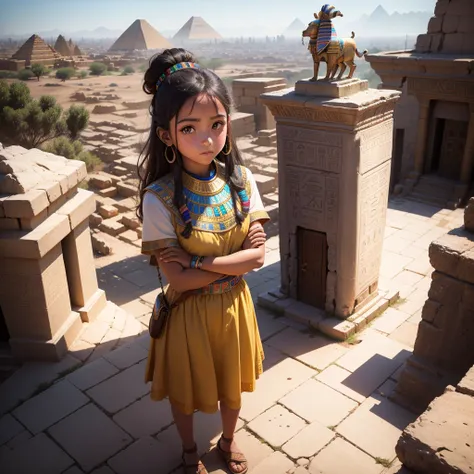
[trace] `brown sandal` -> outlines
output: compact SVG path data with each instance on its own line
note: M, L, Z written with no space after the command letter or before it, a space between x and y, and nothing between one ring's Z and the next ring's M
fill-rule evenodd
M226 463L228 469L234 474L246 474L248 471L248 462L243 453L235 453L230 451L226 451L222 449L220 444L223 439L227 444L231 444L234 438L226 438L222 435L217 444L217 448L219 453L223 459ZM235 471L231 465L232 463L241 465L245 468L241 471Z
M182 457L184 473L187 474L209 474L203 463L199 459L198 463L188 464L186 463L185 456L187 454L193 454L197 453L197 445L195 444L194 448L187 450L183 448Z

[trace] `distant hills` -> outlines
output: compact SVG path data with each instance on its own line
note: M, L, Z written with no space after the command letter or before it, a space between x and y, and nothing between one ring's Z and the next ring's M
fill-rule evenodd
M394 36L415 35L425 33L427 30L428 23L433 13L428 11L401 13L395 12L390 14L380 5L369 15L363 15L356 21L341 25L341 30L348 32L355 31L358 36Z

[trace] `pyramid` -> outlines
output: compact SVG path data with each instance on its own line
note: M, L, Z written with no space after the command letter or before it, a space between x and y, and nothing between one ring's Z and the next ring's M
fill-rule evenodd
M286 28L285 33L288 34L293 34L297 33L300 37L303 30L304 30L306 26L300 19L297 18Z
M117 40L112 46L109 51L129 51L138 50L159 49L163 49L172 47L171 43L165 38L145 20L139 20L137 19Z
M70 45L65 39L62 35L59 35L55 43L54 48L57 52L63 56L64 56L68 57L72 55L72 53Z
M83 54L83 53L80 48L76 45L74 47L74 51L73 55L76 56L82 56Z
M29 66L36 63L52 65L61 57L58 53L41 38L37 35L33 34L19 49L12 57L12 59L21 60L26 60L25 66Z
M175 40L182 40L189 41L198 40L221 39L222 37L219 33L212 28L203 18L199 17L191 17L181 29L177 32L173 38Z

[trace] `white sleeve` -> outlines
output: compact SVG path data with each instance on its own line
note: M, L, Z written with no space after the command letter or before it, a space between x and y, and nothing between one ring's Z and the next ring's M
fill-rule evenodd
M250 208L249 213L250 219L250 223L257 221L263 221L262 223L266 222L270 220L269 216L265 209L254 177L251 171L246 169L247 178L250 183Z
M152 192L149 191L145 193L143 200L143 220L142 243L142 253L151 255L156 250L173 246L179 246L178 239L173 224L171 213L160 199Z

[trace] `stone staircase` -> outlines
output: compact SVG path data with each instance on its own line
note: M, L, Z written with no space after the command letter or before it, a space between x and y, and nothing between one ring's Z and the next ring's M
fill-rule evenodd
M455 181L438 177L433 175L422 175L417 183L407 197L408 199L444 208L454 209L458 204L455 192L457 183Z

